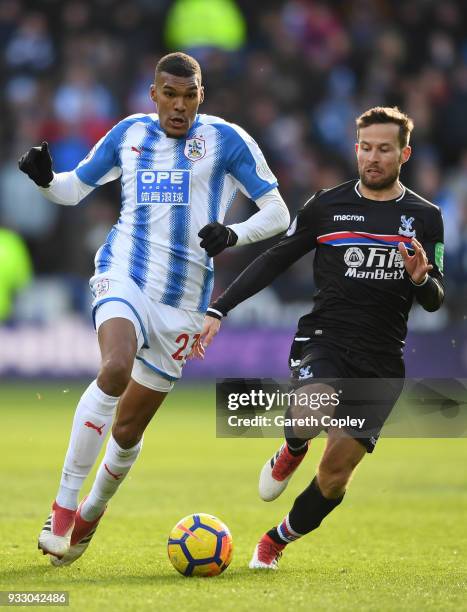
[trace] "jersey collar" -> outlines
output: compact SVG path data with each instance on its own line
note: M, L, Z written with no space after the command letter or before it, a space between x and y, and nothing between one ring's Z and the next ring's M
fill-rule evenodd
M406 188L399 180L399 185L401 186L402 190L402 192L400 196L396 199L393 201L397 202L401 201L404 197L406 193ZM360 180L359 180L354 184L354 189L356 193L359 198L363 198L364 196L360 193L359 188L360 184Z
M200 123L200 116L201 115L197 114L194 121L192 125L187 133L185 138L188 139L192 136L193 132L196 130Z

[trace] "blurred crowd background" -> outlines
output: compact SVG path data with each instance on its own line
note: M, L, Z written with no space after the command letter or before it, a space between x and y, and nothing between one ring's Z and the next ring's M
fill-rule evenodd
M0 0L1 157L0 162L0 225L24 238L33 265L28 278L27 255L18 244L18 264L0 250L0 284L4 293L26 286L11 309L3 308L3 320L53 320L72 312L89 318L87 282L93 271L93 257L119 213L119 184L112 184L96 191L78 207L61 207L44 201L34 186L17 168L17 158L32 145L48 140L57 172L72 169L114 123L130 113L155 111L147 93L157 60L170 50L184 50L196 56L202 65L207 98L200 111L221 116L244 127L258 141L279 181L281 192L293 215L313 192L355 177L355 117L372 105L397 105L414 119L413 158L403 170L403 182L442 208L445 224L447 307L435 315L415 314L416 329L439 329L466 320L467 272L467 52L466 3L461 0L366 0L336 1L300 0L257 2L241 0ZM232 316L232 322L292 326L310 305L312 292L311 255L296 264L290 272ZM265 243L226 252L217 259L215 294L219 293L254 256L267 247ZM254 205L240 196L228 220L240 220L254 212Z

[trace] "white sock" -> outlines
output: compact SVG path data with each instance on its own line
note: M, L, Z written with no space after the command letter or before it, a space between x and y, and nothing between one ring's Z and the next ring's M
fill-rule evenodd
M112 424L115 411L119 398L107 395L97 386L95 379L83 394L78 404L74 417L68 450L66 455L60 484L56 499L57 504L62 507L70 509L76 509L78 505L78 496L83 483L93 466L96 460Z
M136 460L140 452L142 445L142 440L136 445L129 449L122 449L111 435L108 442L104 458L98 470L95 481L89 495L81 507L81 515L85 520L90 521L95 520L104 510L107 503L115 493Z

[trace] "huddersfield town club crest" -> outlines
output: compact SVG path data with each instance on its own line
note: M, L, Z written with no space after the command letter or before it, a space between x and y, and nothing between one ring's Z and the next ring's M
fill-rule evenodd
M184 152L185 156L189 159L193 161L197 161L201 159L205 156L206 152L205 142L204 139L198 138L192 138L186 140Z
M109 279L100 279L102 280L98 281L94 289L94 294L96 298L99 298L110 290L110 283Z

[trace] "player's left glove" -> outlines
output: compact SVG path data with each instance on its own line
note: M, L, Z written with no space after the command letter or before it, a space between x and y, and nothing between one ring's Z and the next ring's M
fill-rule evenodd
M213 257L222 252L225 248L233 246L238 242L238 235L230 228L218 222L212 222L203 227L199 232L198 235L202 239L200 246L205 249L209 257Z

